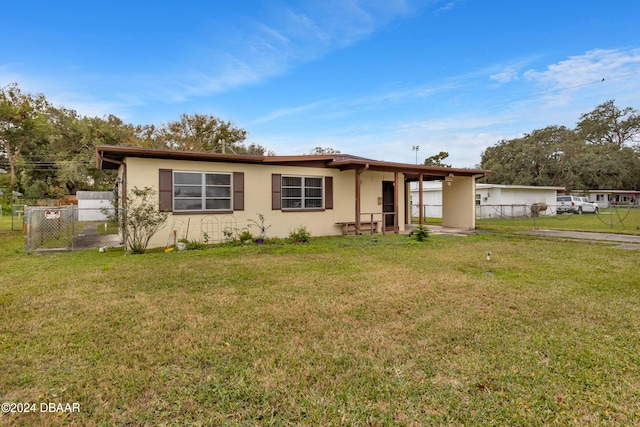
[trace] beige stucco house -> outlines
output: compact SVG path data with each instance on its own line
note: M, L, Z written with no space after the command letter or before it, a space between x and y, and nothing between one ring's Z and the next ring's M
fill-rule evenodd
M171 246L175 237L198 241L218 242L224 240L224 230L246 228L250 220L257 220L259 214L264 214L268 237L287 237L291 231L303 225L314 236L338 235L345 233L390 232L401 233L411 221L409 183L442 180L443 226L466 229L475 229L475 180L487 174L486 170L432 167L372 160L345 154L286 156L252 156L176 151L117 146L97 146L97 164L100 169L118 169L119 196L123 197L134 187L156 189L159 209L170 213L166 226L153 237L149 247Z

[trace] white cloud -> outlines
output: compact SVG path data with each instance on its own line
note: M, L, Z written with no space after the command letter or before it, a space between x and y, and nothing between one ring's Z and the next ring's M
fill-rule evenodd
M638 70L640 63L640 49L625 51L596 49L588 52L583 55L572 56L568 59L555 64L549 65L547 69L543 71L530 70L524 73L524 77L530 81L542 84L552 89L571 89L599 82L603 79L614 79L624 74Z
M282 118L287 117L301 113L310 111L326 105L333 100L321 100L316 102L289 108L284 108L278 109L264 116L255 119L250 123L254 124L258 124L267 122Z
M197 48L202 53L194 52L192 56L204 58L192 74L193 95L202 95L227 91L246 85L254 84L269 78L283 74L296 65L316 60L332 51L346 47L363 40L388 23L406 16L414 10L413 1L382 1L363 4L355 1L334 0L317 3L301 2L297 9L272 6L269 19L257 22L250 17L238 28L227 28L217 34L212 34L210 40Z
M499 83L507 83L518 80L518 73L516 69L512 67L507 67L502 71L498 73L494 74L489 77L490 79L498 82Z

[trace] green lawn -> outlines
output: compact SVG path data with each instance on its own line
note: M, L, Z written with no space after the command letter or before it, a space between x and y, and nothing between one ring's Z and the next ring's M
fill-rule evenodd
M640 208L621 207L612 209L604 209L598 214L586 214L578 215L568 214L534 217L523 219L518 218L514 219L497 218L487 219L477 219L476 225L478 229L501 231L513 231L530 230L536 228L599 232L626 234L640 234Z
M145 255L125 255L119 250L24 256L22 235L0 226L0 402L80 403L81 413L37 413L0 415L0 425L31 426L72 425L383 425L394 426L455 425L570 425L640 425L640 253L592 244L538 240L532 237L490 233L468 237L434 236L424 243L393 235L312 239L311 244L214 248L190 252L154 251Z
M640 208L631 208L627 206L610 209L603 209L598 215L592 214L573 215L567 214L522 218L480 218L476 220L476 227L483 230L504 231L520 231L536 229L549 229L583 231L599 232L640 235ZM429 225L441 225L441 218L425 218L425 223ZM412 217L412 223L418 224L418 217Z

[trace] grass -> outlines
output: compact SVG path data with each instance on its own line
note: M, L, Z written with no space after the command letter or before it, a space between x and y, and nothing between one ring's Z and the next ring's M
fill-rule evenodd
M625 207L601 210L598 215L592 214L573 215L567 214L520 218L477 218L476 223L477 229L505 232L522 231L536 229L548 229L582 231L628 234L636 235L640 234L640 209ZM429 225L441 225L441 218L425 218L424 222ZM418 217L412 217L412 223L418 224Z
M598 215L592 214L584 214L580 215L564 214L560 215L510 219L503 218L477 219L476 224L479 229L498 231L513 231L530 230L534 228L598 232L629 234L635 235L640 234L640 209L636 208L622 207L611 209L602 209Z
M23 255L21 233L0 231L0 401L80 403L81 413L0 415L0 424L27 426L74 425L521 425L640 425L640 293L638 253L599 245L493 234L464 237L433 236L423 243L397 235L321 238L299 245L227 247L198 251L125 255L120 251Z

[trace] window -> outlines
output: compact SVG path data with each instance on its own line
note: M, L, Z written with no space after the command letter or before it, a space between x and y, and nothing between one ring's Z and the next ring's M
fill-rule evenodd
M481 196L480 194L476 194L475 197L475 204L477 205L481 205Z
M173 211L228 211L232 209L232 174L225 173L181 172L173 171Z
M281 181L281 191L282 209L324 209L324 177L282 176Z

